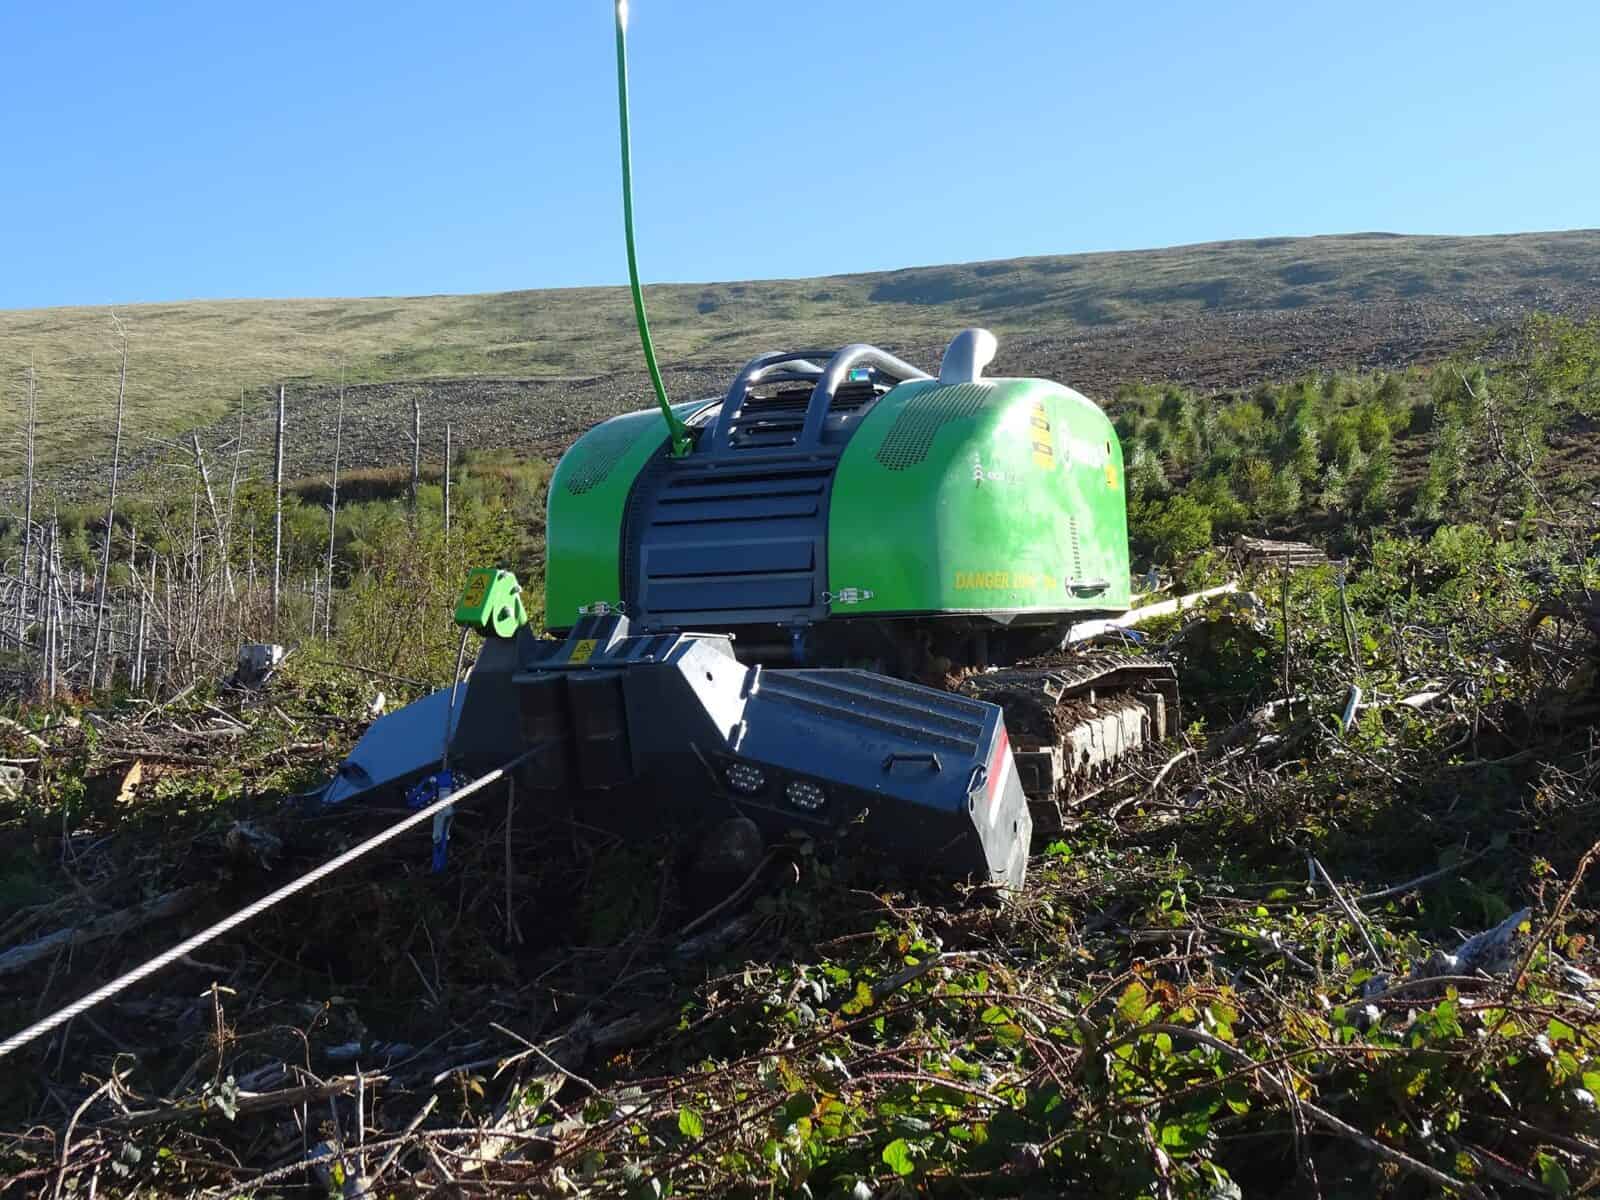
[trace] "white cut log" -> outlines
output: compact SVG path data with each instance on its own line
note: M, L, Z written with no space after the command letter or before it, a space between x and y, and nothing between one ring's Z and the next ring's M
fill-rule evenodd
M1066 641L1070 643L1082 641L1111 630L1134 627L1152 618L1174 615L1212 597L1238 592L1238 581L1233 581L1195 593L1132 610L1117 617L1074 624L1069 632Z

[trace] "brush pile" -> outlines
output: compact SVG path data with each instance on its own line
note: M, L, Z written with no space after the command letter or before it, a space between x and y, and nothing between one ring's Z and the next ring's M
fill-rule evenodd
M1594 945L1599 637L1584 616L1592 568L1567 546L1445 530L1428 540L1378 539L1340 587L1330 566L1267 567L1245 583L1262 602L1204 607L1155 632L1180 659L1190 736L1133 784L1102 796L1034 860L1027 891L1009 906L891 878L848 846L783 846L732 899L695 890L680 845L620 838L542 814L534 797L493 787L458 813L446 870L431 873L426 835L404 838L3 1064L0 1181L24 1194L314 1194L759 1195L1543 1196L1576 1193L1600 1180L1600 989ZM21 774L0 800L0 1030L6 1035L396 819L400 807L324 810L298 797L332 769L368 714L373 685L300 653L263 692L192 692L162 709L31 709L0 725L0 761Z

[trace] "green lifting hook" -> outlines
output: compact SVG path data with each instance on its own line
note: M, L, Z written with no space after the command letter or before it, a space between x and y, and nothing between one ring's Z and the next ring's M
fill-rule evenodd
M485 637L511 638L528 620L518 580L510 570L480 567L470 571L459 595L454 613L454 621L465 628L475 629Z

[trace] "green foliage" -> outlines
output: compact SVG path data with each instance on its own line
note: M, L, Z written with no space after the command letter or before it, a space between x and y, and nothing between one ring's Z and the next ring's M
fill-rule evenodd
M1130 502L1163 496L1168 490L1168 481L1159 457L1149 451L1141 444L1136 443L1125 460L1127 472L1127 488Z
M433 482L422 485L414 513L404 501L409 475L371 471L356 500L343 493L331 547L335 589L333 635L336 652L359 665L428 681L445 680L454 666L458 633L450 618L454 597L470 565L499 565L517 572L534 626L542 621L545 495L551 468L542 459L522 460L504 451L461 456L453 479L450 535L444 531L442 486ZM276 640L292 644L319 639L324 629L322 596L329 553L328 488L319 482L284 490L282 516L282 594ZM154 556L182 565L200 547L209 555L216 542L215 523L197 486L130 497L120 504L108 580L114 589L130 584L134 570L128 554L136 531L142 573ZM249 478L239 485L232 511L231 570L249 600L235 616L242 637L267 637L267 604L274 548L274 493L269 483ZM81 567L91 578L99 563L104 511L80 506L60 509L63 554L68 568Z
M1224 538L1244 527L1251 515L1249 508L1235 496L1226 478L1221 475L1215 475L1192 482L1186 491L1186 497L1199 507L1210 520L1216 537Z
M1391 439L1390 416L1386 406L1377 400L1369 400L1361 405L1356 413L1355 428L1360 449L1369 456L1388 445Z
M1321 441L1316 429L1308 424L1290 426L1286 439L1286 446L1280 457L1280 463L1290 471L1305 485L1316 479L1321 461Z
M1537 315L1530 319L1523 334L1530 353L1526 371L1539 389L1586 416L1600 415L1600 318L1592 318L1583 325L1566 318Z
M1492 514L1523 512L1541 491L1540 470L1548 451L1551 433L1572 398L1549 390L1548 381L1565 378L1563 370L1552 366L1537 351L1531 360L1494 373L1477 364L1445 363L1434 376L1428 474L1416 498L1419 515L1432 518L1452 509L1481 508Z
M1400 374L1390 373L1384 375L1374 395L1375 399L1392 416L1408 414L1411 409L1404 380Z
M1395 467L1392 447L1385 441L1377 447L1370 458L1363 465L1353 478L1350 505L1355 513L1369 521L1385 514L1391 504Z
M1264 446L1269 434L1267 417L1257 403L1250 401L1235 401L1221 406L1208 406L1216 415L1209 432L1216 443L1251 450Z
M341 656L358 665L427 680L447 680L453 673L460 633L450 620L454 600L469 567L509 562L515 540L508 512L474 505L454 519L448 541L441 522L425 509L413 517L396 507L367 524L363 566L337 598L334 625L335 644Z
M1299 512L1303 501L1303 490L1299 475L1287 470L1275 471L1260 508L1267 517L1287 520Z
M1233 608L1213 608L1209 614L1191 624L1179 644L1178 657L1182 695L1192 698L1189 702L1212 705L1227 710L1259 696L1276 680L1282 662L1281 637L1274 638L1271 628L1258 624L1252 617Z
M882 1161L898 1176L907 1176L914 1173L915 1165L910 1144L905 1138L896 1138L885 1146L881 1154Z
M1358 420L1354 414L1342 412L1329 419L1324 435L1325 459L1348 472L1362 452L1362 438Z
M1224 583L1235 576L1234 568L1223 551L1213 548L1199 553L1188 559L1177 571L1173 578L1174 588L1182 593L1198 591Z
M1158 457L1165 453L1171 439L1170 426L1158 420L1143 421L1139 426L1136 437L1137 446L1152 457Z
M1159 561L1169 561L1195 553L1211 546L1213 527L1210 514L1203 506L1187 496L1179 494L1166 499L1130 507L1130 531L1135 546Z
M1242 503L1252 510L1262 510L1272 486L1275 473L1271 464L1262 458L1248 454L1236 459L1230 473L1230 482L1234 493Z
M1162 395L1157 412L1158 417L1169 429L1178 430L1186 429L1192 425L1198 406L1196 398L1184 388L1170 387Z
M1203 396L1179 387L1125 389L1118 395L1129 473L1130 518L1135 552L1166 561L1191 553L1204 515L1216 540L1244 531L1290 535L1300 525L1342 524L1346 538L1368 524L1412 518L1432 522L1451 514L1522 516L1533 504L1552 504L1544 469L1551 443L1570 422L1600 405L1600 321L1584 325L1542 318L1528 324L1520 357L1494 365L1453 361L1426 370L1303 378L1285 384L1260 384L1247 394ZM1419 478L1405 467L1425 451L1426 469ZM1177 494L1193 503L1172 508L1168 501Z

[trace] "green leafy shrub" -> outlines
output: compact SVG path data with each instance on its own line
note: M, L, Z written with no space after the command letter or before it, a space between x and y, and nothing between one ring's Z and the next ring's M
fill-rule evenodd
M1340 413L1328 422L1324 435L1324 449L1327 460L1349 472L1356 457L1362 453L1360 429L1357 420L1352 414Z
M1315 493L1317 506L1327 512L1336 512L1343 511L1347 505L1346 493L1348 482L1344 469L1335 463L1329 465L1323 472Z
M1227 537L1242 529L1250 519L1250 510L1234 494L1225 476L1218 475L1197 481L1190 486L1186 494L1208 514L1216 537Z
M1168 490L1167 476L1158 456L1151 453L1142 445L1134 445L1126 462L1129 502L1146 498L1164 496Z
M1303 490L1300 477L1297 473L1287 470L1278 470L1273 473L1262 503L1261 508L1265 515L1278 519L1289 519L1300 510L1303 500Z
M1160 456L1166 452L1171 440L1169 427L1159 421L1144 421L1139 427L1137 435L1138 446L1152 456Z
M1235 496L1252 511L1261 511L1272 487L1275 473L1270 463L1253 455L1246 455L1235 460L1233 467L1229 474L1231 488Z
M1308 424L1301 424L1291 428L1285 440L1286 444L1280 458L1280 464L1290 471L1303 483L1309 483L1316 479L1321 465L1321 442L1317 431Z
M1208 548L1212 542L1213 527L1210 514L1205 507L1186 495L1178 494L1163 500L1157 500L1136 506L1130 514L1131 535L1134 539L1156 562L1170 562Z
M1395 471L1393 449L1386 441L1376 448L1371 457L1361 468L1352 480L1350 507L1356 514L1369 519L1382 515L1391 504Z
M442 522L425 512L412 519L397 507L370 526L366 565L351 579L335 610L334 637L341 657L356 664L429 681L448 679L453 669L460 634L450 619L454 599L469 566L502 564L508 560L514 540L506 511L475 507L453 522L447 544Z
M1566 318L1537 315L1527 323L1523 334L1531 355L1527 371L1541 391L1556 397L1581 415L1600 416L1600 318L1592 318L1583 325Z
M1364 403L1356 412L1356 432L1358 443L1363 452L1371 455L1381 447L1388 445L1392 436L1389 413L1381 402L1374 400Z

